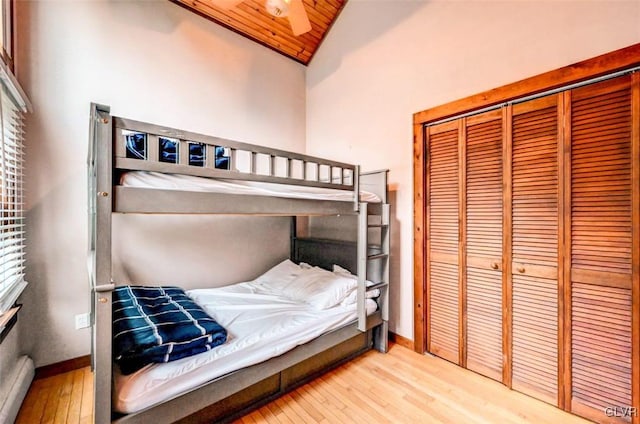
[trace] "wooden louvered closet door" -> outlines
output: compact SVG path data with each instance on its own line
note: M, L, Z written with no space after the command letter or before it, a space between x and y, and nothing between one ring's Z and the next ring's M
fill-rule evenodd
M427 277L429 282L427 312L428 333L427 348L429 352L455 363L459 365L460 304L459 281L459 227L458 223L459 195L459 138L458 121L429 127L426 131L428 153L427 170L427 189L428 195L427 218L427 248L428 252L427 269Z
M503 146L503 123L501 110L496 110L464 119L465 150L464 155L466 168L465 185L462 189L466 203L465 237L462 244L466 247L466 265L463 284L466 301L466 345L466 368L502 382L503 353L502 348L502 263L503 240L502 236L503 170L502 152Z
M497 110L425 127L426 153L426 309L427 351L501 382L512 388L600 423L640 423L640 71L622 76L532 100L506 105Z
M570 124L571 161L570 214L570 255L571 353L571 410L592 419L610 422L615 421L605 415L607 407L626 407L632 405L631 371L632 361L632 253L633 246L632 217L632 127L631 76L627 76L573 90L566 98L571 107L567 120ZM631 422L630 416L614 419L620 422ZM616 413L623 415L623 409L616 409Z
M558 313L559 209L558 146L559 140L558 121L558 96L554 95L514 105L512 111L512 152L511 159L512 181L512 262L511 266L512 318L511 338L512 358L512 388L556 405L558 398Z

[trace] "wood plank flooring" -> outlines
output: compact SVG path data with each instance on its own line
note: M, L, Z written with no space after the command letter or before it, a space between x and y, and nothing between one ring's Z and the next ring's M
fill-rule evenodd
M584 420L522 394L510 390L498 383L438 358L419 355L397 344L392 345L387 355L372 351L270 403L239 420L234 424L362 423L486 423L587 424ZM92 377L88 367L68 373L34 381L21 410L17 423L60 423L71 424L91 422L92 409Z
M56 423L65 424L91 424L93 420L93 376L89 366L77 370L45 378L34 380L29 390L16 420L16 424Z

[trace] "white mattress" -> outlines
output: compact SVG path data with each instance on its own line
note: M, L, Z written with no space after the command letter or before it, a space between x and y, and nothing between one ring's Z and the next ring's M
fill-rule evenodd
M123 186L143 188L149 188L220 193L254 195L319 200L342 201L353 201L351 191L304 186L235 180L220 180L180 174L171 174L149 171L132 171L123 174L119 183ZM379 202L382 200L377 195L361 190L360 200L366 202Z
M228 342L210 351L169 363L149 365L131 375L121 375L116 368L114 372L114 409L123 413L135 412L177 396L213 379L244 367L259 363L288 351L298 345L303 344L331 330L339 328L356 319L356 305L339 306L324 310L313 309L309 304L292 301L277 295L257 283L249 282L219 288L192 290L187 293L221 324L228 331ZM376 310L376 302L367 298L367 311L369 315Z

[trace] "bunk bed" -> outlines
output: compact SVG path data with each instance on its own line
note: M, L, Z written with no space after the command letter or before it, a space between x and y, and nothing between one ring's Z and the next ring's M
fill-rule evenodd
M95 423L202 422L227 421L275 398L322 373L372 348L386 353L388 328L389 228L389 206L387 202L387 171L361 173L358 166L174 129L112 116L109 107L92 103L88 155L89 243L88 264L92 297L92 363L94 371ZM352 274L357 283L352 315L309 340L277 355L196 383L143 406L140 410L121 412L114 408L117 382L122 380L113 365L112 342L112 301L114 290L123 283L113 280L111 259L112 213L156 214L229 214L291 217L290 260L296 264L308 264L329 270L333 267ZM352 241L332 240L307 237L298 230L299 220L318 216L348 216L355 223L357 239ZM379 296L373 302L368 295L375 291ZM365 197L364 191L374 193L375 199ZM197 299L200 294L196 289L192 295Z

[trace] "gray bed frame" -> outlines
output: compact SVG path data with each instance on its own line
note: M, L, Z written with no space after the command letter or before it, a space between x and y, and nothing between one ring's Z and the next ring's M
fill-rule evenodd
M92 294L92 364L94 372L94 419L96 424L112 423L227 422L275 398L326 371L372 348L386 353L388 328L389 226L389 206L387 202L387 170L361 174L358 166L154 125L111 116L109 106L91 104L88 162L89 236L88 264ZM135 413L122 415L112 411L112 292L119 283L112 280L111 255L112 213L277 215L292 217L291 260L329 268L336 263L358 275L357 320L276 357L222 376L159 404ZM211 178L269 182L346 190L352 192L353 202L297 199L267 196L227 194L127 187L119 185L120 173L131 170L146 170ZM299 217L357 215L357 241L342 241L300 237L296 224ZM146 153L143 159L127 158L123 130L146 134ZM158 137L169 137L179 143L177 164L159 161ZM206 153L204 166L188 165L188 155L178 154L189 150L189 143L204 144ZM367 316L365 307L366 291L381 288L377 312ZM216 146L225 147L231 166L227 169L216 169L213 160ZM382 199L382 203L364 203L358 198L361 188L373 192ZM235 164L240 151L251 160L249 172L238 172ZM266 155L269 171L258 175L256 163L260 155ZM292 170L296 164L303 174L294 177ZM277 171L276 162L285 163L284 172ZM376 283L371 287L365 286L366 279Z

